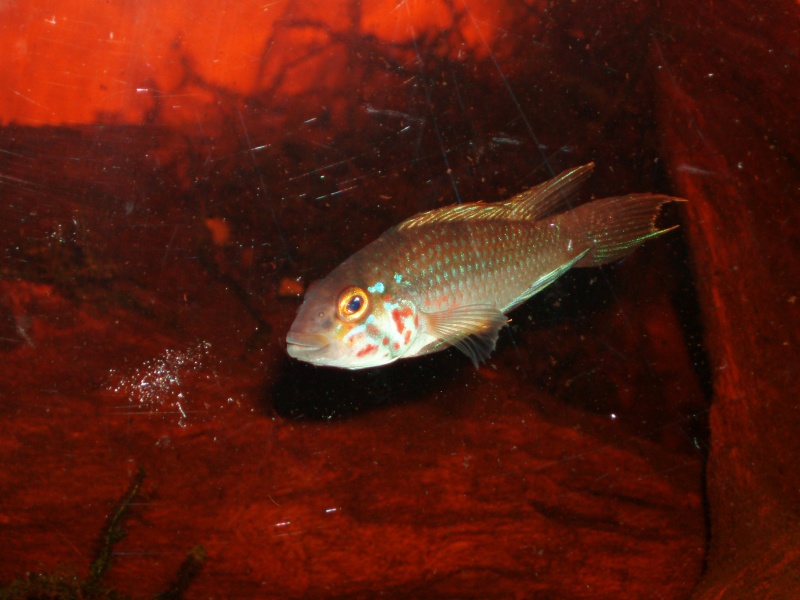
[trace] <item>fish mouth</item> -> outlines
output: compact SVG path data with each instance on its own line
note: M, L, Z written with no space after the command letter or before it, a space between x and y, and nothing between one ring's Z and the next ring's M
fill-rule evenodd
M331 341L325 334L303 333L290 331L287 335L286 339L287 343L287 353L293 358L309 362L320 362L328 356L333 348Z

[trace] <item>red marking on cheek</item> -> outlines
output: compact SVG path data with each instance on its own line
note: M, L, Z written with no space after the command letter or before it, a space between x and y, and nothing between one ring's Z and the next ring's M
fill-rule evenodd
M403 324L399 309L394 309L391 314L396 326L398 333L402 334L404 330L404 324Z
M411 335L411 331L409 330L408 329L405 333L404 340L404 344L407 345L409 344L410 339Z
M375 352L378 348L378 346L372 344L368 344L370 345L365 346L362 350L358 351L356 355L359 358L366 356L368 354Z
M400 349L400 345L398 342L394 342L392 345L392 349L396 351Z
M391 314L396 326L398 333L403 334L405 326L402 320L411 316L413 312L410 307L405 307L402 309L394 309Z
M382 344L385 346L389 345L389 339L388 337L384 337L382 341Z
M414 323L415 329L419 329L419 315L417 314L415 314L414 319Z
M381 334L380 333L379 329L373 324L368 324L366 330L367 334L371 336L372 337L377 337Z

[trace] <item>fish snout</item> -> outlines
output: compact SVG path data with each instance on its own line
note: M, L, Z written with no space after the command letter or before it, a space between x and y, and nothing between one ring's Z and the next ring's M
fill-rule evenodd
M287 353L294 358L310 362L317 362L325 357L326 351L331 344L331 340L325 335L320 333L303 333L290 330L286 337L287 345Z

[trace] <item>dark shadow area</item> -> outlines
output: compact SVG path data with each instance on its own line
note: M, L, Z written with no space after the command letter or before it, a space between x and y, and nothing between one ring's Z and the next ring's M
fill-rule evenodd
M470 372L475 370L467 358L454 348L430 356L398 361L382 368L352 371L332 368L316 367L291 359L287 357L274 383L266 389L262 401L267 410L272 409L282 418L297 420L324 421L353 418L367 411L380 410L389 410L394 406L428 401L445 391L456 382L470 376Z

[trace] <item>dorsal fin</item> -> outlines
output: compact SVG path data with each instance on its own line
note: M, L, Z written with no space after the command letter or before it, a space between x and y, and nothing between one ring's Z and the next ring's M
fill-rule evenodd
M570 199L580 184L587 178L594 166L592 163L566 171L551 179L525 191L506 201L491 203L480 202L454 205L427 211L411 217L397 226L396 230L400 231L434 223L463 222L477 219L486 220L496 219L517 220L536 220L554 212L562 204Z
M537 220L551 214L561 211L562 205L572 200L578 188L590 175L595 165L591 162L585 165L565 171L553 178L523 192L503 203L509 206L512 218Z

